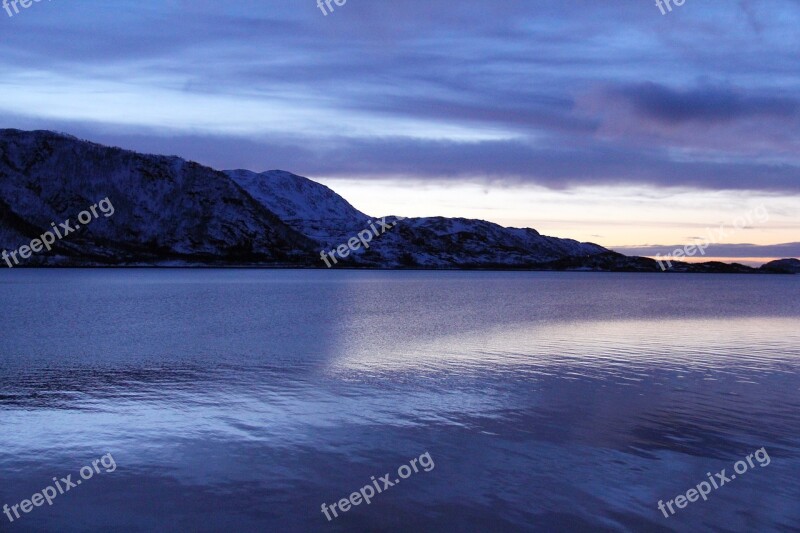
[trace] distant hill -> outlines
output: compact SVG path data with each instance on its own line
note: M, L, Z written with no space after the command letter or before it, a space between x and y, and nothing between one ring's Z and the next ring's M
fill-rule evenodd
M762 266L761 269L769 272L786 273L795 274L800 273L800 260L793 258L785 259L772 261Z

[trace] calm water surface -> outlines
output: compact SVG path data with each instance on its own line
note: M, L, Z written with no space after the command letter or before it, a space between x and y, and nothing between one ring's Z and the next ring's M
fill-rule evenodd
M12 523L0 513L1 531L800 531L800 276L590 274L585 273L391 272L210 270L109 270L1 271L0 284L0 504L15 505L51 484L110 452L117 465ZM364 486L428 451L435 463L329 523L320 510ZM659 500L671 500L725 467L730 477L734 463L764 446L771 463L754 468L666 519L656 506Z

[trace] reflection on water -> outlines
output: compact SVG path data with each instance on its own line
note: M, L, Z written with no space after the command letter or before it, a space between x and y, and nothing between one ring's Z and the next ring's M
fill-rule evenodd
M796 531L800 520L800 377L800 278L788 276L668 276L627 274L238 271L58 271L7 271L0 274L0 327L0 505L17 503L104 453L112 452L119 468L10 525L0 514L0 530L33 531L406 530L437 531L656 531L663 530ZM320 504L336 501L427 450L436 461L436 470L410 479L328 524ZM763 446L773 460L667 519L655 507Z

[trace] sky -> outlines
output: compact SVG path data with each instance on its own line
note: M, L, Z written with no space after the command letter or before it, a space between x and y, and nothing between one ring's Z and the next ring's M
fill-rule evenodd
M486 219L506 226L532 227L545 234L593 242L627 253L654 255L703 239L714 241L704 256L759 264L763 259L800 256L800 0L690 0L663 13L652 0L593 0L446 0L349 0L330 11L311 0L221 2L217 0L49 0L0 11L0 127L58 130L97 142L152 153L178 155L219 169L286 170L323 182L369 215L446 216Z

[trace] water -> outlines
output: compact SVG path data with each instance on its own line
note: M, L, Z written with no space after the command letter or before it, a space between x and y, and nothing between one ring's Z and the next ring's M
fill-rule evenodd
M0 274L0 504L14 505L61 479L110 452L118 468L100 473L11 523L0 513L0 531L800 531L800 276L777 276L554 273L196 270L5 271ZM735 462L763 447L770 458L696 502L665 518L656 503L675 498L724 468L731 476ZM434 466L417 472L329 522L321 510L389 473L396 480L398 467L427 452Z

